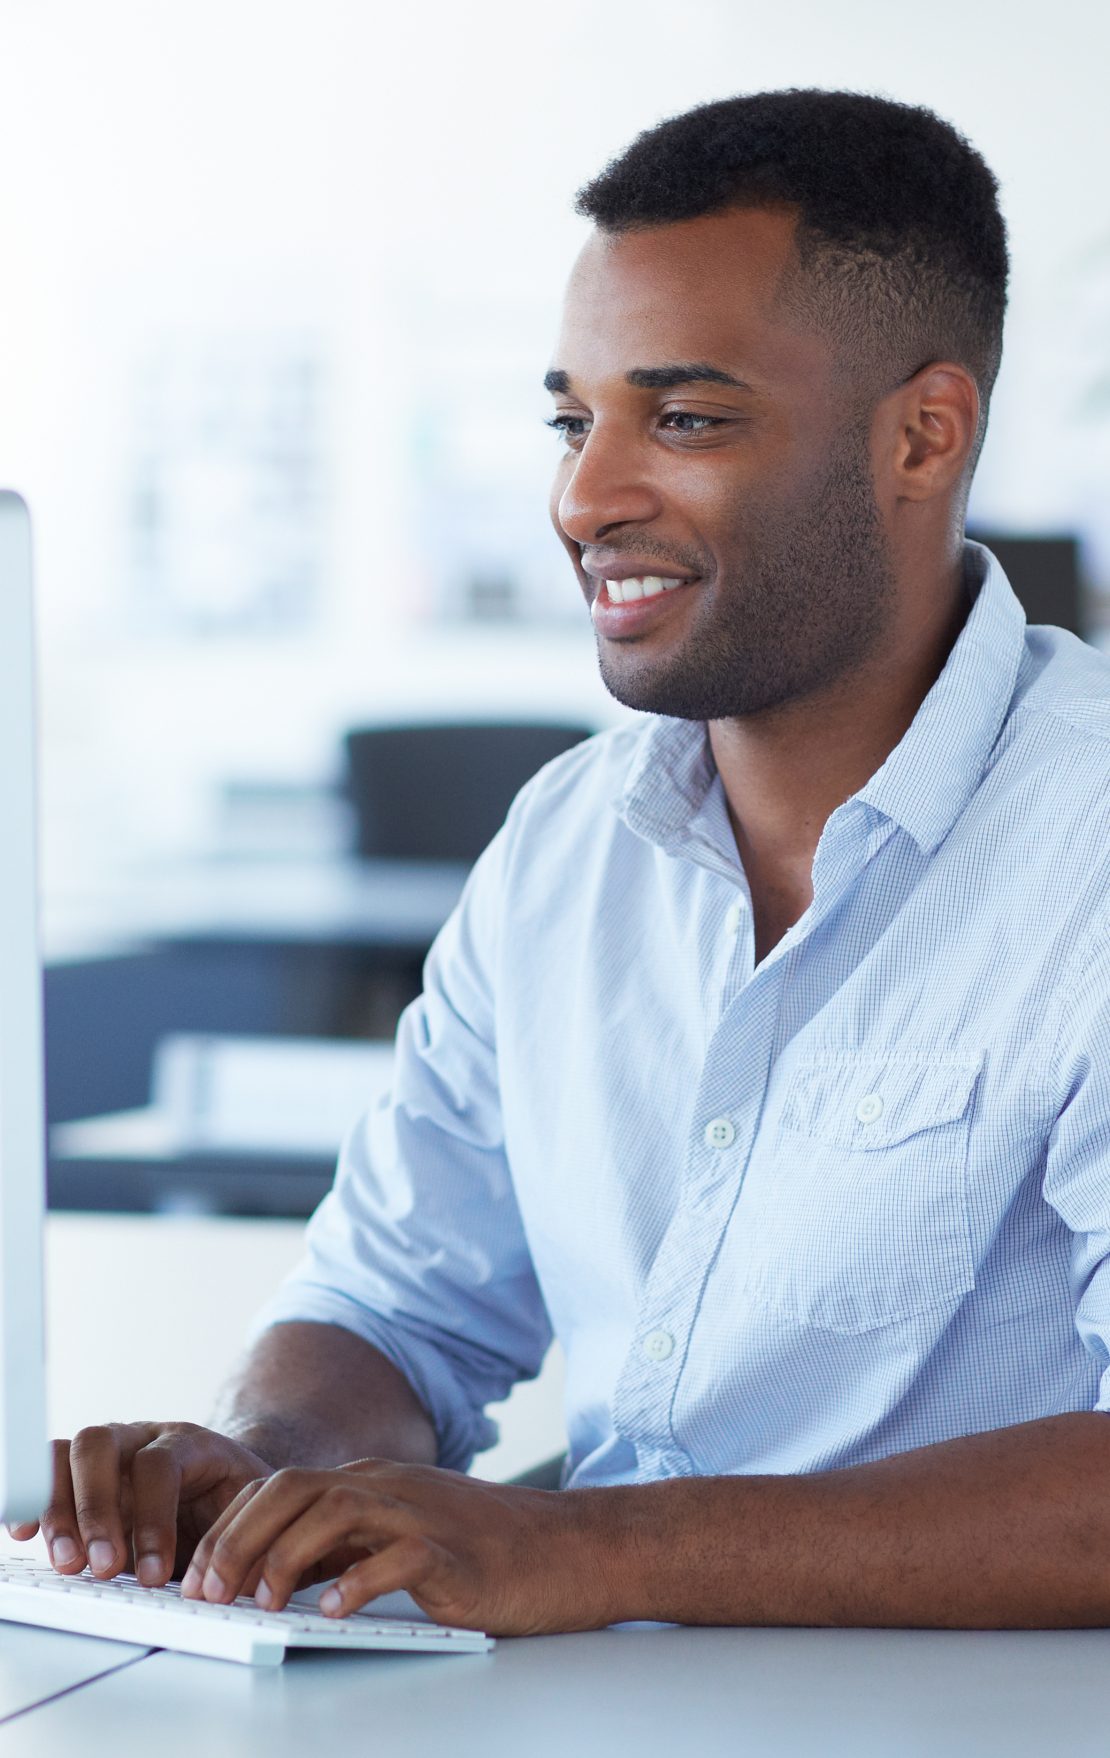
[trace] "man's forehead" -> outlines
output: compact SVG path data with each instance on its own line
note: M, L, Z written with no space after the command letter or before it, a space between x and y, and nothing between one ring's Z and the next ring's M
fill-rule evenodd
M571 358L595 357L596 366L626 372L631 368L667 362L708 361L739 376L738 356L759 345L761 334L777 323L776 297L784 272L795 263L793 217L781 211L740 210L610 235L596 230L586 241L572 270L564 301L560 339L553 360L565 368Z
M638 227L611 234L596 228L587 238L572 269L566 297L636 299L654 287L662 291L678 287L700 291L706 301L739 293L765 300L772 298L785 272L796 265L795 218L790 210L737 208L669 224Z
M658 335L659 349L653 348L653 359L702 359L707 345L720 346L730 333L769 321L783 273L794 261L792 215L753 208L722 214L703 214L694 220L609 234L595 230L586 240L569 276L563 307L563 331L618 331Z

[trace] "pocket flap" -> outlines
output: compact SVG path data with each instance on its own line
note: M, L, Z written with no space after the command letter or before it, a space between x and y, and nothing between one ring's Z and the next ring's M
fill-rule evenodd
M889 1147L922 1131L960 1120L968 1109L982 1059L830 1056L799 1064L787 1094L782 1120L783 1128L843 1147L870 1151Z

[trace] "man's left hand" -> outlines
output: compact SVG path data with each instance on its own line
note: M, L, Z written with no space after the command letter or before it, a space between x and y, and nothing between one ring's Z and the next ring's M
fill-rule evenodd
M404 1588L435 1621L510 1636L603 1627L621 1617L611 1581L620 1541L609 1531L613 1491L547 1491L490 1483L442 1469L365 1458L336 1469L285 1469L245 1486L200 1541L181 1587L186 1596L225 1604L254 1586L256 1601L266 1609L282 1609L296 1588L338 1575L321 1600L321 1611L346 1616L379 1595Z

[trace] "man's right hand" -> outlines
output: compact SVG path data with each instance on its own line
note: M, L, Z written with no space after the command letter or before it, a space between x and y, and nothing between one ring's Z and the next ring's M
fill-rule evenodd
M84 1428L71 1439L52 1443L53 1482L50 1502L37 1523L13 1524L12 1537L26 1541L42 1530L54 1567L68 1576L88 1567L104 1580L129 1569L146 1585L158 1586L183 1573L199 1540L245 1485L272 1473L273 1467L242 1445L218 1433L193 1424L133 1423Z

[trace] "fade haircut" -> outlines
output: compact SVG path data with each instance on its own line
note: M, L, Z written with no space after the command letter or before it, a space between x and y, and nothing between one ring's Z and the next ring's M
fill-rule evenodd
M871 402L934 360L953 360L973 374L980 392L980 417L971 463L979 457L992 389L1001 359L1008 267L1006 232L993 173L967 140L932 111L867 94L792 88L706 103L644 132L576 195L575 210L609 234L668 224L736 207L794 209L799 269L781 289L788 310L829 337L851 376Z

